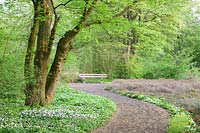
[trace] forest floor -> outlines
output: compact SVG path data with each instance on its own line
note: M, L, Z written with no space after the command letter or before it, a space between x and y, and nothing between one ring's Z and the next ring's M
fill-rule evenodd
M112 119L107 122L103 127L96 129L98 130L92 131L95 133L163 133L167 132L168 122L169 124L170 115L167 111L155 105L141 101L118 95L104 90L107 86L106 84L70 84L69 86L73 88L93 94L106 97L112 100L116 103L118 109L117 110Z

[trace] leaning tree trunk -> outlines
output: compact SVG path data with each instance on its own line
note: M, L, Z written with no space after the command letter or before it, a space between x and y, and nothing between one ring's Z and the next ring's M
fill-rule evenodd
M46 102L49 103L51 102L55 93L56 84L61 73L62 69L62 67L66 58L66 57L71 49L72 48L71 44L71 40L78 34L79 30L79 28L77 27L71 31L67 32L63 38L61 38L58 44L56 53L55 58L50 70L47 78L46 89Z

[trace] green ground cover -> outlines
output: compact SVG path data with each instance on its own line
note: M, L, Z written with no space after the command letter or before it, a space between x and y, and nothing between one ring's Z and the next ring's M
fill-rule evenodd
M111 101L105 98L89 94L82 92L69 88L63 86L59 86L54 100L51 105L44 107L32 108L23 106L24 99L22 98L17 100L7 99L0 99L2 104L0 108L0 132L4 133L9 132L7 133L39 132L78 132L82 133L90 131L98 127L102 126L103 123L111 117L113 113L116 109L116 105Z
M102 83L100 82L105 83L111 83L113 79L101 79L103 80L96 78L89 78L87 79L86 77L85 82L88 83Z

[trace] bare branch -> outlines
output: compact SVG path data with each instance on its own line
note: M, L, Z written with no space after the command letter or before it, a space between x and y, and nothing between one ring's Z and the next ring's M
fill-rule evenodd
M54 8L55 11L58 7L62 6L65 6L73 0L69 0L65 3L62 3L58 5L55 7Z

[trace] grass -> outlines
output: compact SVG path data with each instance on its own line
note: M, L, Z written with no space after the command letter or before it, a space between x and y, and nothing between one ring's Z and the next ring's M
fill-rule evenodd
M49 132L53 133L62 132L77 132L82 133L90 131L95 129L103 125L103 123L111 117L113 113L116 109L116 105L111 101L105 98L93 95L92 95L72 89L61 86L57 89L57 92L54 100L50 106L38 108L32 108L23 106L23 102L24 102L23 98L19 99L15 101L11 99L1 99L3 103L0 110L0 133L15 133L21 132L19 133L32 132Z
M168 129L168 133L180 133L187 132L194 133L194 132L198 133L197 128L195 123L190 115L191 114L183 109L184 108L177 107L173 105L167 101L163 98L159 98L152 96L143 95L139 94L136 94L132 92L121 92L121 95L128 96L128 97L140 100L147 102L152 103L167 110L171 113L171 117Z
M180 113L171 118L170 122L169 126L170 125L168 129L168 133L180 133L187 130L187 126L190 125L190 117L184 113Z
M110 83L114 80L112 79L102 79L102 80L98 78L86 78L85 81L87 83L102 83L100 82L105 83ZM82 80L81 82L83 82Z

